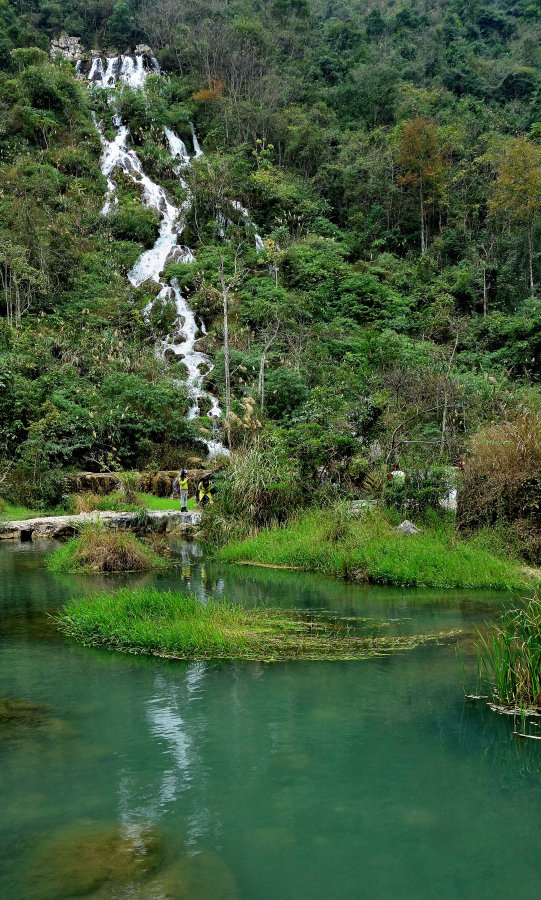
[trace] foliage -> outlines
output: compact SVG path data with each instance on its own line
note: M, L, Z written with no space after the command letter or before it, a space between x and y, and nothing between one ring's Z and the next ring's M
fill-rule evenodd
M422 516L430 509L437 512L441 511L440 501L445 500L451 490L457 487L457 480L447 467L439 467L427 469L408 469L405 479L393 479L387 482L383 497L384 503L388 508L397 510L410 518Z
M492 701L498 705L507 707L519 714L533 709L537 710L541 705L541 643L540 639L541 613L541 601L537 593L533 598L516 608L503 614L498 624L491 626L487 634L478 630L476 642L479 674L482 685L488 687Z
M464 477L464 485L459 498L458 515L458 524L465 531L488 525L507 524L513 528L528 558L537 565L541 562L539 551L541 535L541 479L538 474L541 463L541 415L532 409L524 408L512 417L480 431L473 437Z

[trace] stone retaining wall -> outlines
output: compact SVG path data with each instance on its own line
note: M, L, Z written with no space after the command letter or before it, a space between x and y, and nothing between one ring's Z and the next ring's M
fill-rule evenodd
M121 530L130 530L137 522L138 513L120 512L93 512L70 516L55 516L8 522L0 524L0 540L14 540L31 541L43 538L63 538L70 537L77 533L86 522L104 522L111 528ZM183 513L178 510L148 511L152 531L159 533L178 533L192 536L201 519L201 514L198 510Z

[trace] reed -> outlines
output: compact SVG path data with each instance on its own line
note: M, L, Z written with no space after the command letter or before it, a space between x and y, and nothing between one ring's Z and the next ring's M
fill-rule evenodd
M487 634L477 631L476 645L478 657L478 677L481 685L486 685L494 704L514 710L518 713L527 709L537 709L541 707L541 598L536 593L533 598L520 607L504 613L499 622L492 626Z

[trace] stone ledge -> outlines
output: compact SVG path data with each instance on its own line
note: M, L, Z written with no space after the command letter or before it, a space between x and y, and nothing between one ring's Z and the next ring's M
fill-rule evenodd
M138 512L102 512L82 513L77 515L53 516L8 522L0 524L0 540L19 540L28 541L44 538L64 538L74 536L85 523L100 521L108 524L111 528L119 530L129 530ZM190 532L200 523L201 515L199 511L182 512L178 510L165 510L163 511L148 511L148 517L154 525L154 530L163 532L176 530Z

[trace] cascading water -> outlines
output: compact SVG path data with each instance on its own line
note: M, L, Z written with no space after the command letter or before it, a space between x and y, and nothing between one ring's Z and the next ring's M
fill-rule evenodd
M95 117L103 148L101 168L107 180L107 195L102 211L106 216L118 202L113 174L118 167L142 189L142 200L144 204L156 210L161 217L160 234L154 246L142 254L127 277L135 287L150 279L161 286L158 300L174 299L182 341L174 344L172 339L162 341L162 350L169 349L182 358L188 374L187 379L192 400L187 418L193 419L200 415L200 400L210 403L209 419L216 433L216 423L221 414L218 400L203 389L203 379L213 368L207 355L195 349L199 329L194 315L180 289L178 281L173 280L170 286L161 280L161 275L167 263L172 261L191 262L195 260L191 249L178 245L178 238L184 228L191 201L190 194L179 208L172 202L164 188L152 181L145 173L135 150L128 146L129 130L122 122L120 116L115 115L112 122L117 130L113 141L107 140L99 123ZM135 56L107 57L105 66L99 57L95 56L85 77L82 66L77 66L77 74L99 88L112 89L118 83L141 89L149 72L160 73L159 65L154 58L139 54ZM184 143L171 129L165 127L164 132L172 158L180 161L174 170L182 186L187 187L181 173L190 165L191 159ZM227 449L216 437L206 441L210 456L227 453ZM241 214L248 228L255 230L247 210L235 201L232 206ZM193 125L190 123L195 159L203 155ZM261 237L255 232L256 249L265 249ZM201 332L206 335L205 326L201 323Z

